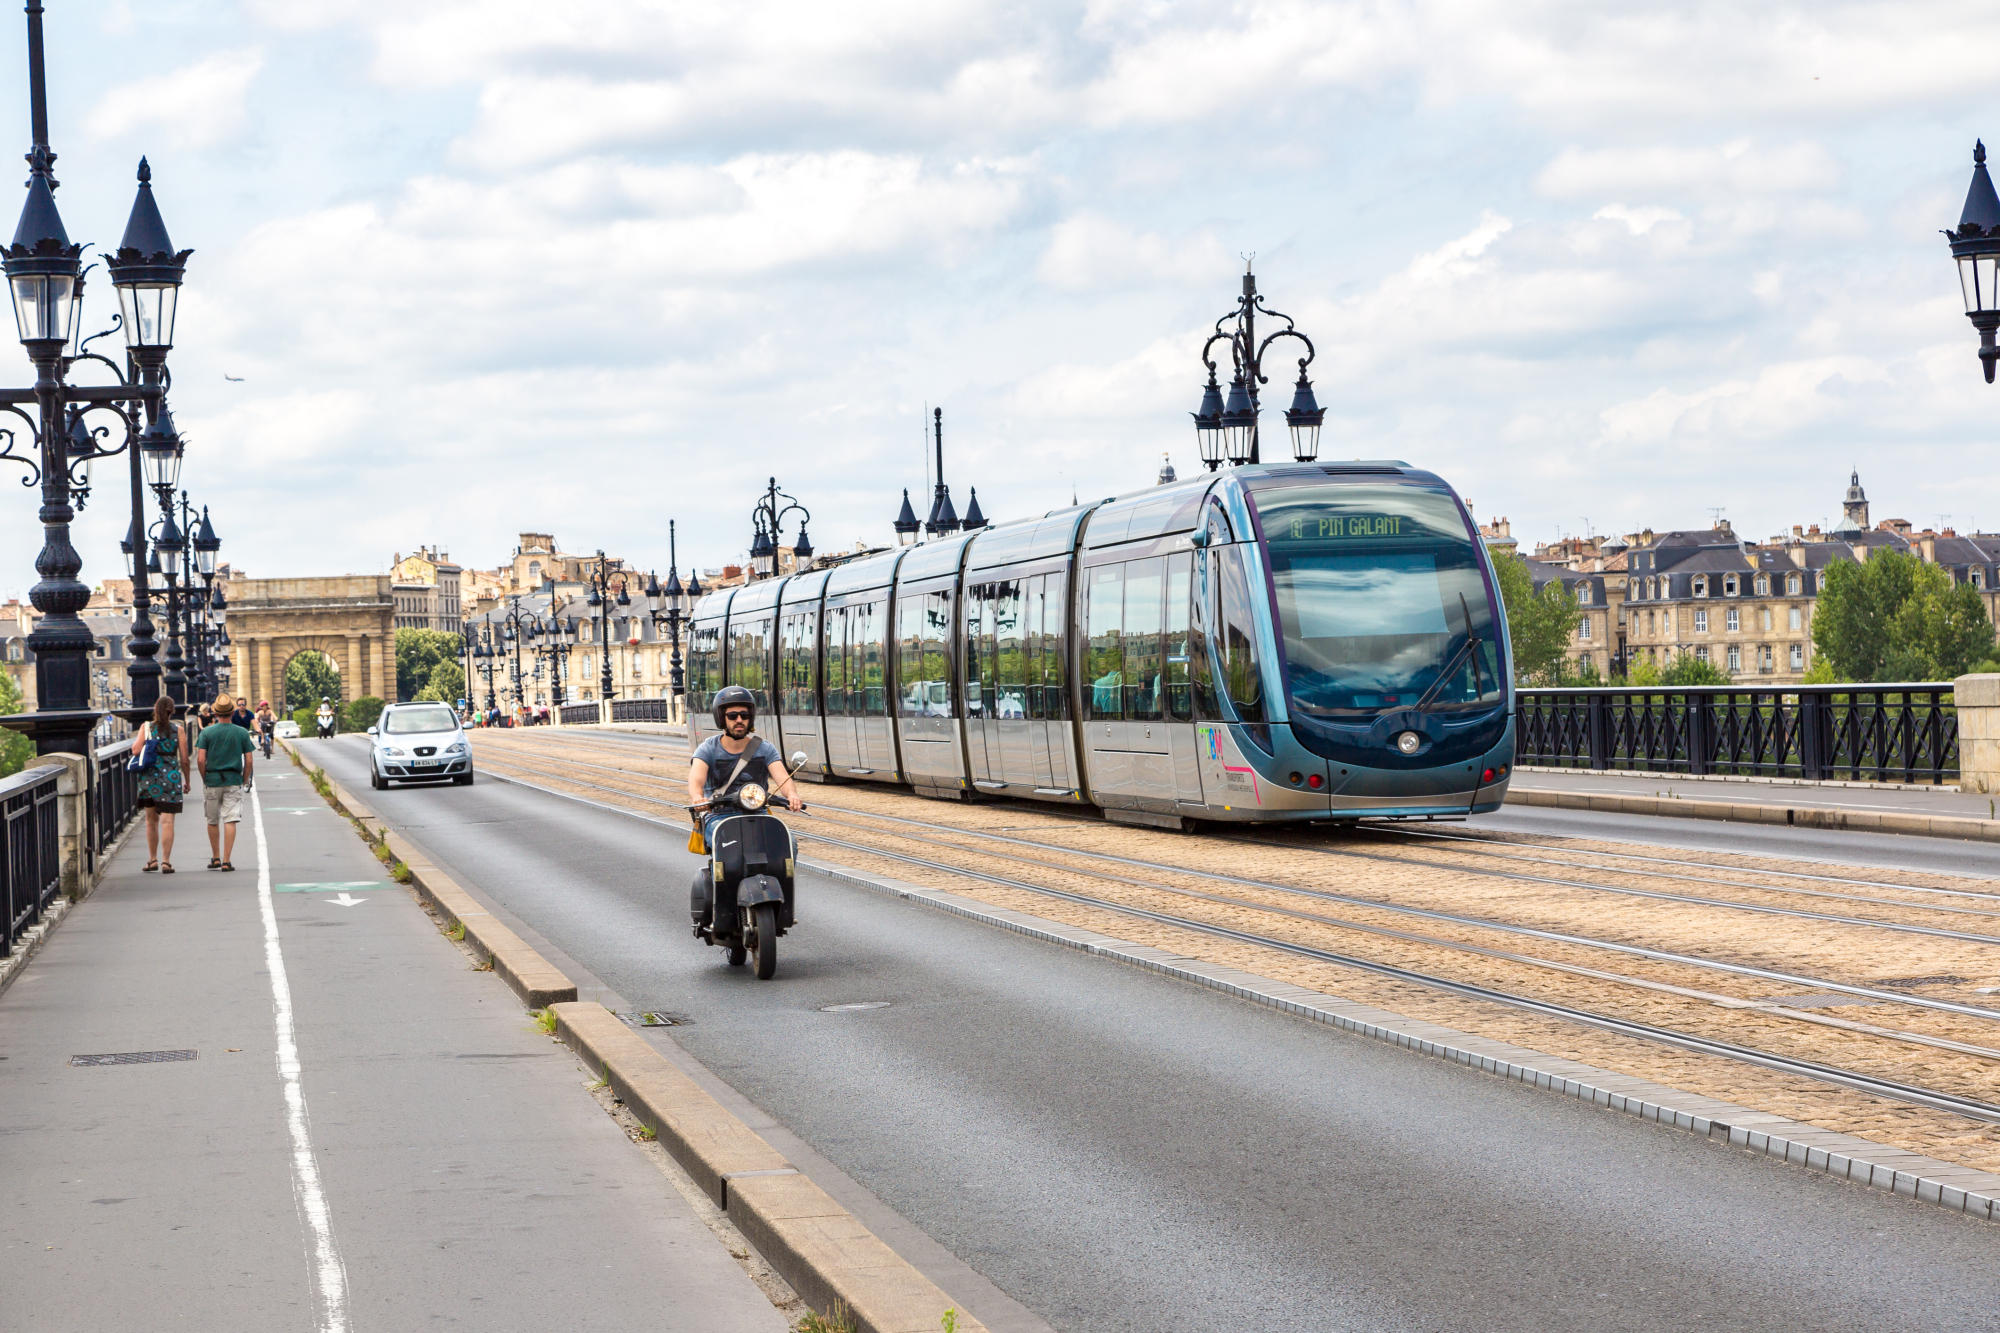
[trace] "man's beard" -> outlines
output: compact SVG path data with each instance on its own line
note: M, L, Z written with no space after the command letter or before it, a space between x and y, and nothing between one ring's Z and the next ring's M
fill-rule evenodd
M732 722L727 725L728 733L732 739L741 739L747 736L751 729L751 724L747 722Z

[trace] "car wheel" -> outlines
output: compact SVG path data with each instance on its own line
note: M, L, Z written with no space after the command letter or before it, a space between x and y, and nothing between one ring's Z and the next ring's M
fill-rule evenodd
M372 760L371 759L370 771L371 788L378 791L387 789L387 782L380 774Z

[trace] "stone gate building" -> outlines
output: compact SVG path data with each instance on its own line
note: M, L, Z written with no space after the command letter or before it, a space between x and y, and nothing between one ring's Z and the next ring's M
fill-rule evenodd
M254 700L282 701L286 667L298 652L315 649L331 659L341 678L344 702L372 695L392 702L396 696L394 641L395 603L388 575L350 575L334 577L244 580L230 585L228 615L236 689Z

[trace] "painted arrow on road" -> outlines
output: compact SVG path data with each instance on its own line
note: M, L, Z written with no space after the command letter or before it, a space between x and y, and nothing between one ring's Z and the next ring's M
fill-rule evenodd
M355 898L343 890L337 898L325 900L330 903L346 907L360 905L368 900L361 898Z

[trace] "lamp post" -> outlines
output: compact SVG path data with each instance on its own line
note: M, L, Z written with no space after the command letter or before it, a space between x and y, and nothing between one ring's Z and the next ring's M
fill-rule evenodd
M600 548L588 581L591 590L586 604L596 611L597 638L602 651L601 676L601 698L608 702L615 698L613 675L611 663L610 612L612 601L611 573L605 553ZM616 589L616 605L629 608L632 604L622 575Z
M1294 327L1291 317L1264 307L1253 273L1246 268L1236 309L1220 318L1202 350L1202 359L1209 372L1199 410L1194 414L1201 457L1210 471L1217 470L1225 459L1233 466L1260 463L1261 453L1258 422L1260 386L1269 380L1263 372L1263 356L1272 343L1282 338L1296 338L1305 345L1306 354L1298 359L1299 374L1291 407L1285 413L1296 461L1315 461L1325 410L1318 405L1306 372L1316 354L1312 342ZM1219 340L1228 342L1234 372L1225 404L1211 350ZM1286 326L1257 341L1256 322L1259 313L1284 321Z
M512 678L514 701L516 709L526 703L521 649L524 642L528 644L531 652L539 654L541 649L537 641L554 629L553 619L545 619L531 608L521 607L520 595L509 596L508 610L500 619L503 643L512 645Z
M1958 270L1967 317L1980 333L1979 357L1986 382L1994 382L2000 347L1996 347L1996 330L2000 330L2000 200L1988 172L1983 140L1975 143L1973 174L1957 231L1944 231Z
M567 659L575 632L575 622L573 618L567 621L561 616L553 580L548 584L550 603L545 619L549 641L537 649L549 662L552 708L560 709L565 703L563 683Z
M494 655L491 624L489 620L478 625L478 638L471 648L471 654L484 678L486 686L486 711L490 713L498 706L494 688L492 659ZM468 692L472 689L468 675Z
M663 587L655 574L650 575L646 593L650 617L656 628L665 624L671 646L669 693L674 700L680 700L684 694L685 684L680 642L680 629L693 597L700 595L698 577L691 571L691 589L684 589L678 577L676 520L670 520L670 577Z
M80 615L90 591L78 578L83 562L71 542L70 523L88 491L88 462L130 450L139 420L126 405L157 406L161 392L158 382L96 386L68 385L69 371L78 360L99 360L119 373L116 364L84 350L90 339L80 337L79 317L83 280L80 245L70 242L53 198L55 154L49 146L40 0L26 4L32 141L27 194L13 240L0 255L6 272L20 340L37 373L33 388L0 391L0 409L23 422L35 446L35 455L14 454L15 434L7 430L0 454L29 468L28 485L40 484L44 544L35 564L40 577L29 596L42 618L26 642L36 657L37 711L8 718L5 725L33 736L39 753L86 753L96 716L89 693L94 639ZM160 341L162 365L185 252L167 250L161 266L172 273L147 287L162 294L149 308L169 325ZM119 449L103 450L80 418L92 410L113 412L125 426ZM123 245L112 275L124 304L128 282L136 284ZM147 566L135 545L133 565L137 603ZM135 646L151 642L143 614L135 624ZM127 242L150 243L153 238L128 226ZM141 201L151 208L146 169L142 164Z
M933 409L933 430L936 455L936 476L932 506L926 519L919 524L910 502L908 490L904 488L901 508L892 525L900 545L907 546L917 543L919 531L927 533L933 539L939 539L961 530L971 532L989 526L981 510L974 487L969 493L969 504L965 517L960 520L943 477L942 407Z
M770 578L777 573L777 550L783 518L795 510L799 515L799 536L793 548L796 563L801 568L812 560L813 554L806 528L810 520L810 512L793 497L778 489L772 476L764 494L753 509L754 536L750 554L752 575L756 579Z

